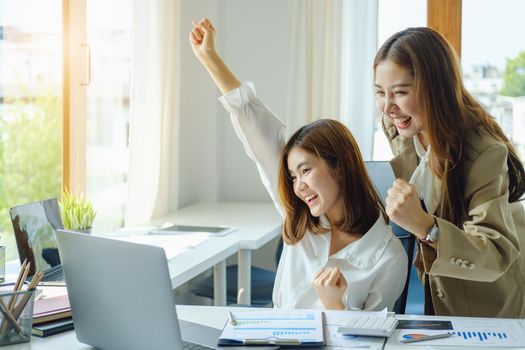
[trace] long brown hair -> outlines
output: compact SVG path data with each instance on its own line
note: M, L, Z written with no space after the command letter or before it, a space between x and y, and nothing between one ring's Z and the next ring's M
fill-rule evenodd
M420 27L406 29L391 36L382 46L377 53L374 62L374 71L381 62L388 60L408 70L415 79L416 96L432 151L430 162L430 166L434 174L442 180L442 201L437 214L459 226L467 211L464 196L465 180L463 176L463 167L465 158L464 143L470 130L485 131L496 139L504 143L508 147L509 202L515 202L525 193L525 170L512 144L494 118L487 113L483 107L465 88L462 81L459 61L451 45L437 32L429 28Z
M344 213L343 218L340 222L330 223L332 227L349 233L365 234L373 225L381 212L386 223L389 221L379 197L369 177L358 146L350 131L341 123L335 120L321 119L302 127L293 134L282 151L280 161L279 169L278 192L280 201L285 212L285 217L283 227L283 237L286 243L294 244L301 240L307 230L313 233L320 233L327 232L328 228L322 226L319 218L311 215L308 206L294 194L293 183L288 166L288 156L292 148L299 147L307 152L324 160L332 171L337 171L344 202Z

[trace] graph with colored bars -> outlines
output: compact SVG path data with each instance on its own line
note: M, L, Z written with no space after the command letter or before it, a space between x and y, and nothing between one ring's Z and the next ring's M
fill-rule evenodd
M275 316L271 315L267 317L263 316L257 318L257 315L251 317L243 316L237 317L234 319L238 322L249 322L278 321L302 321L302 320L306 321L315 319L315 315L311 313L305 313L307 314L291 315L281 315Z
M506 333L504 332L483 332L477 331L479 332L471 331L457 331L455 332L453 331L449 333L451 333L459 336L466 340L471 340L469 339L477 340L481 341L481 342L490 340L491 339L507 339L508 337Z
M272 335L276 337L289 336L296 336L309 335L313 334L313 329L292 329L288 330L284 329L279 329L281 330L276 330L272 332Z
M470 329L461 327L460 330L452 330L448 332L453 336L444 338L425 341L428 344L436 345L459 346L475 346L479 348L490 348L496 346L510 347L525 346L524 330L520 327L516 327L516 324L508 324L507 327L503 326L496 326L489 328ZM401 339L417 339L432 335L441 334L443 331L429 331L415 333L412 331L401 332Z
M244 327L248 327L252 328L257 326L262 327L271 323L275 323L277 321L285 321L283 322L292 321L307 321L316 319L314 314L306 314L302 315L284 315L276 317L262 317L258 318L254 317L237 317L236 322L235 329L241 329ZM307 334L305 333L299 333L302 334ZM298 333L294 333L297 335Z
M315 319L315 315L310 313L304 314L288 315L286 314L277 316L273 315L259 317L255 316L250 317L242 316L236 318L236 324L233 329L240 330L268 330L271 328L267 328L271 323L272 336L279 337L287 336L292 337L311 335L315 333L315 328L305 327L287 327L286 323L290 321L310 321ZM276 321L278 325L282 325L282 327L276 327Z

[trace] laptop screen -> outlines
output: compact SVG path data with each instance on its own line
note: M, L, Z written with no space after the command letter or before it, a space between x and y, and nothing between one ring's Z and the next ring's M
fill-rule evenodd
M29 274L30 277L37 271L45 271L56 266L60 266L60 261L56 237L55 233L57 229L62 229L63 225L61 219L57 199L55 198L18 206L10 209L10 214L18 249L20 260L22 262L27 258L31 263L31 268Z

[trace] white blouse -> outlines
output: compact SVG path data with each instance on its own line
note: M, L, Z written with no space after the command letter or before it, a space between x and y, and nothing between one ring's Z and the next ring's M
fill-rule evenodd
M407 273L407 258L404 248L380 216L370 230L360 239L351 243L333 255L328 257L331 233L317 234L307 232L301 241L293 245L285 244L277 271L273 294L274 307L283 308L325 308L314 289L312 283L316 274L321 268L338 267L346 279L348 286L344 294L343 301L347 309L378 310L388 307L391 311L396 300L401 294L405 284ZM262 180L279 212L284 215L276 196L280 153L285 144L284 135L285 125L256 97L255 88L251 82L243 82L240 87L218 98L230 114L233 126L251 159L255 161ZM324 216L325 224L329 226Z
M432 171L428 163L431 150L430 145L425 149L417 135L413 136L413 140L416 152L419 159L419 163L411 177L412 178L408 181L415 186L418 192L420 197L424 202L426 211L430 214L433 214L437 209L441 200L441 194L442 182Z

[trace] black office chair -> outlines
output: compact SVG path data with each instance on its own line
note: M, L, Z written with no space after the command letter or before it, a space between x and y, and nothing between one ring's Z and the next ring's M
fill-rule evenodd
M411 314L422 314L424 298L422 286L417 275L412 267L412 263L415 249L415 239L413 235L391 221L390 223L393 232L400 240L408 256L408 271L404 288L402 294L395 303L393 311L399 314L404 314L407 309L407 299L409 309ZM366 166L370 177L383 201L386 199L388 190L395 179L390 163L387 161L365 161ZM408 299L409 293L411 298Z
M273 306L272 299L272 295L276 272L253 266L251 268L251 306L258 307L269 307ZM227 292L227 304L237 304L238 265L231 265L226 268ZM192 292L196 295L208 298L213 299L214 291L213 276L210 276L199 282ZM276 250L275 259L276 266L278 265L281 255L283 247L283 242L281 237Z

